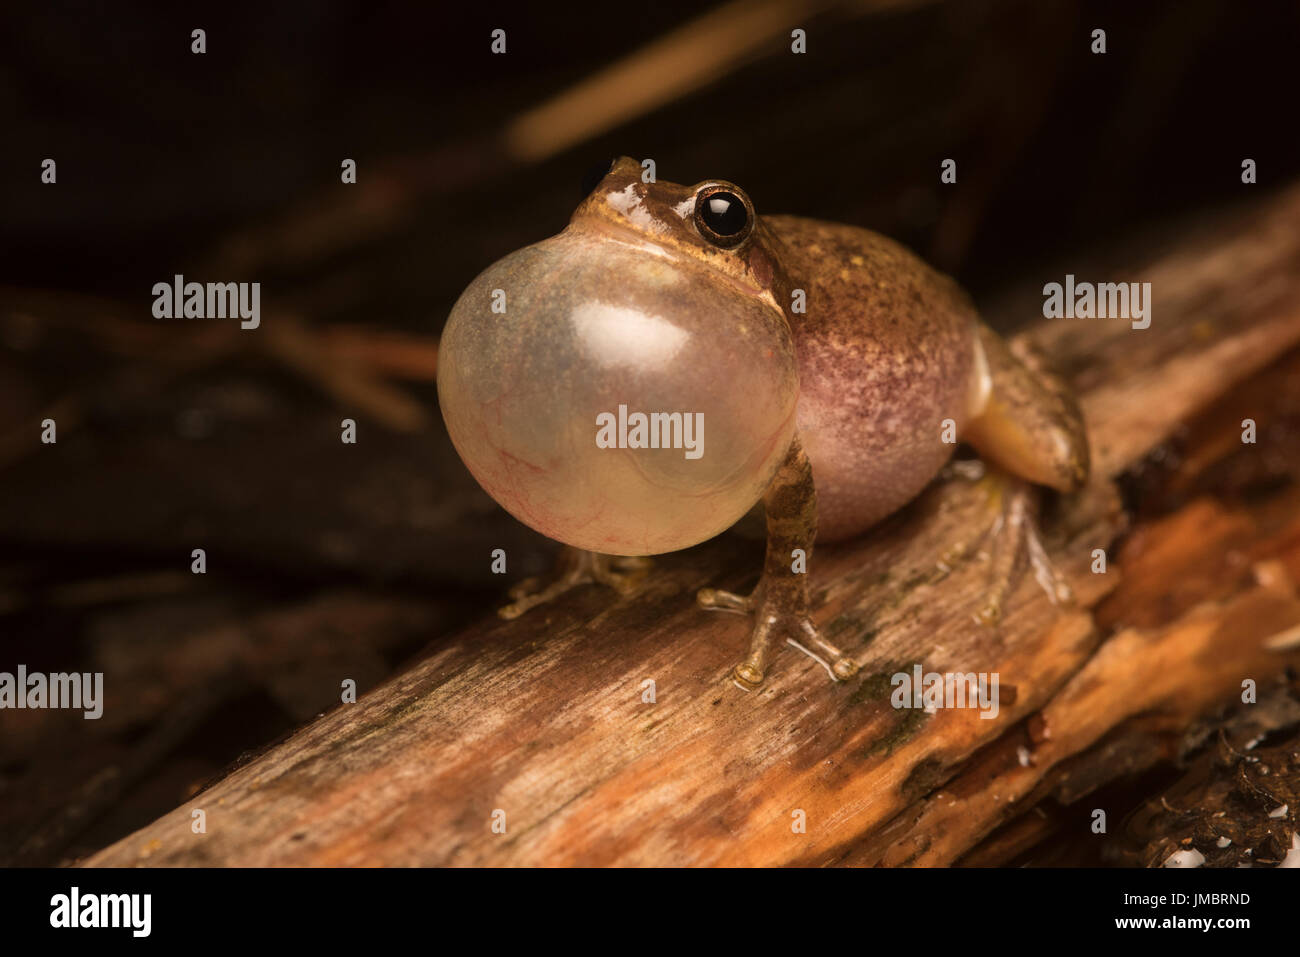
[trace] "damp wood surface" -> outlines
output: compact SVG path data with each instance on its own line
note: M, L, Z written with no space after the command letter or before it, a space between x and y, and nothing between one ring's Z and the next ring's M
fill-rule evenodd
M1025 573L995 630L975 623L989 571L973 546L966 560L940 565L956 543L975 542L994 517L983 486L957 475L937 482L913 504L855 542L816 549L809 566L815 619L861 666L857 678L832 684L822 666L787 645L775 654L765 686L746 694L729 677L748 640L749 618L699 610L693 596L702 585L743 591L758 578L762 544L728 536L656 561L655 573L630 597L589 585L509 623L490 614L439 640L353 704L338 706L251 758L171 812L81 862L90 865L923 865L1007 863L1050 832L1088 833L1096 795L1123 778L1178 761L1239 701L1244 678L1273 696L1300 651L1300 190L1293 188L1189 229L1170 230L1143 256L1126 253L1078 275L1079 280L1152 282L1152 325L1137 331L1120 319L1069 319L1036 323L1026 331L1070 378L1082 397L1093 449L1094 479L1078 497L1048 502L1043 525L1051 556L1076 589L1075 607L1056 607ZM889 677L919 664L927 672L997 672L1001 707L992 720L973 709L894 710ZM1041 276L985 310L992 315L1041 311ZM1257 421L1258 443L1242 445L1241 420ZM1094 548L1107 551L1106 573L1092 572ZM1271 812L1265 795L1237 815ZM195 809L206 813L206 833L190 828Z

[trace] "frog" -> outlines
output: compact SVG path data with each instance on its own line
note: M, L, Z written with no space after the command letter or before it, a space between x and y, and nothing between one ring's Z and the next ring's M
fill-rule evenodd
M889 237L858 226L788 215L759 215L750 196L734 182L714 178L686 186L647 176L641 162L620 156L598 175L560 233L504 256L470 282L451 310L439 344L438 399L451 441L476 481L514 517L564 546L554 571L515 585L500 616L513 619L583 584L598 583L631 594L651 575L650 557L688 548L757 519L766 534L765 556L757 583L747 595L704 587L695 596L700 607L752 616L748 650L729 675L745 691L761 687L780 639L819 659L836 682L854 677L859 663L820 634L809 599L812 545L856 539L910 502L947 469L960 442L974 450L994 485L1002 563L976 619L994 624L1025 555L1054 601L1070 601L1070 586L1048 558L1038 530L1042 489L1066 496L1079 492L1089 478L1089 446L1079 402L1043 355L992 330L959 284ZM697 456L683 448L684 425L698 422Z

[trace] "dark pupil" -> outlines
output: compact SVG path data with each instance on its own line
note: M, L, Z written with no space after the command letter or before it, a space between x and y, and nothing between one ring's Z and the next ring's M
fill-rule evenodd
M733 194L726 192L716 192L706 198L702 216L706 225L720 236L732 236L744 229L747 219L747 213L743 202Z

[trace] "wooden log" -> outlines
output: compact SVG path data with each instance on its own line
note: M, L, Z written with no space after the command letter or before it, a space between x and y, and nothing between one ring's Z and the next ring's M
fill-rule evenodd
M749 635L748 619L703 612L692 601L698 586L744 589L756 579L762 546L729 537L657 561L656 573L627 598L590 586L508 623L486 614L356 703L337 707L165 816L88 859L94 865L946 864L1046 796L1070 791L1069 770L1154 714L1158 731L1178 732L1197 716L1236 699L1244 676L1263 682L1300 658L1295 647L1267 647L1266 640L1300 624L1300 524L1294 480L1248 509L1201 497L1168 515L1142 516L1117 555L1112 547L1128 521L1113 479L1131 470L1187 421L1300 342L1300 189L1292 189L1180 239L1144 267L1117 263L1096 279L1152 282L1153 321L1141 331L1120 320L1057 320L1027 333L1060 363L1081 393L1095 452L1095 479L1084 492L1047 512L1051 555L1077 591L1074 608L1055 607L1027 574L995 631L973 621L989 577L986 561L940 564L955 543L974 541L993 518L982 487L957 477L935 483L917 502L856 543L818 549L811 566L815 616L830 637L857 657L859 678L832 684L822 666L788 646L775 657L766 686L747 694L728 679ZM1001 683L1000 710L991 720L972 709L894 710L889 677L918 663L928 672L997 672ZM1221 569L1236 562L1200 594L1179 591L1177 569ZM1111 554L1105 575L1090 571L1097 547ZM1079 794L1108 779L1095 762ZM190 829L194 809L206 811L206 834ZM1277 367L1274 376L1295 376L1295 364ZM1274 414L1264 395L1257 417Z
M1292 867L1300 855L1300 841L1291 809L1300 801L1300 689L1293 680L1261 689L1260 718L1252 734L1232 734L1246 728L1226 727L1176 784L1134 814L1125 829L1135 841L1143 841L1138 851L1129 853L1134 862L1156 867L1180 852L1195 852L1210 866L1231 867L1275 866L1289 859Z

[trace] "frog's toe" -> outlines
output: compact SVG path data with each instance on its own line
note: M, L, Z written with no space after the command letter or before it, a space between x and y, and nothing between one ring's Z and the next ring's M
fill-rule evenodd
M710 588L702 588L697 591L697 604L703 609L725 611L745 614L753 610L755 602L754 595L740 595L727 591Z
M991 500L999 505L999 514L991 529L990 568L990 584L984 605L977 611L975 618L979 623L992 626L1000 621L1007 597L1018 583L1026 560L1033 572L1035 580L1054 604L1067 605L1073 602L1073 592L1068 582L1052 563L1042 540L1038 525L1038 490L1025 481L997 471L992 476Z
M550 602L576 586L584 583L584 580L567 575L549 579L545 577L530 578L509 589L509 597L514 600L498 609L498 616L503 619L510 620L517 618L536 606Z
M760 586L748 597L711 589L701 589L696 598L702 607L739 612L757 611L746 658L732 670L733 681L744 690L754 690L763 684L774 642L782 639L823 666L832 680L845 680L857 674L859 665L823 637L808 613L806 593L803 588L779 590L766 596Z
M797 620L793 629L795 635L787 639L788 643L824 666L833 680L845 680L857 674L858 666L855 660L845 654L836 646L822 637L820 632L809 616L803 615Z
M572 589L584 584L597 583L609 586L621 595L631 594L646 579L651 563L649 559L625 559L565 546L554 568L546 575L528 579L513 586L508 593L513 602L498 609L498 616L507 620L517 618L534 607L552 601Z
M763 682L765 676L763 670L748 662L743 662L735 666L732 675L734 681L744 690L748 691L757 689Z
M544 588L544 581L542 577L531 577L514 584L507 591L508 596L513 600L523 599L540 591Z
M1054 604L1069 606L1074 603L1073 589L1067 580L1052 562L1042 542L1037 521L1031 518L1025 528L1025 542L1031 566L1036 580Z
M608 556L610 566L617 572L647 572L652 568L654 563L652 558L647 556Z
M859 666L856 661L843 655L832 667L832 672L836 679L841 680L847 680L855 676L859 670Z
M635 592L648 577L653 564L652 559L641 557L607 556L592 553L594 557L591 570L591 579L612 588L620 595L625 596Z

